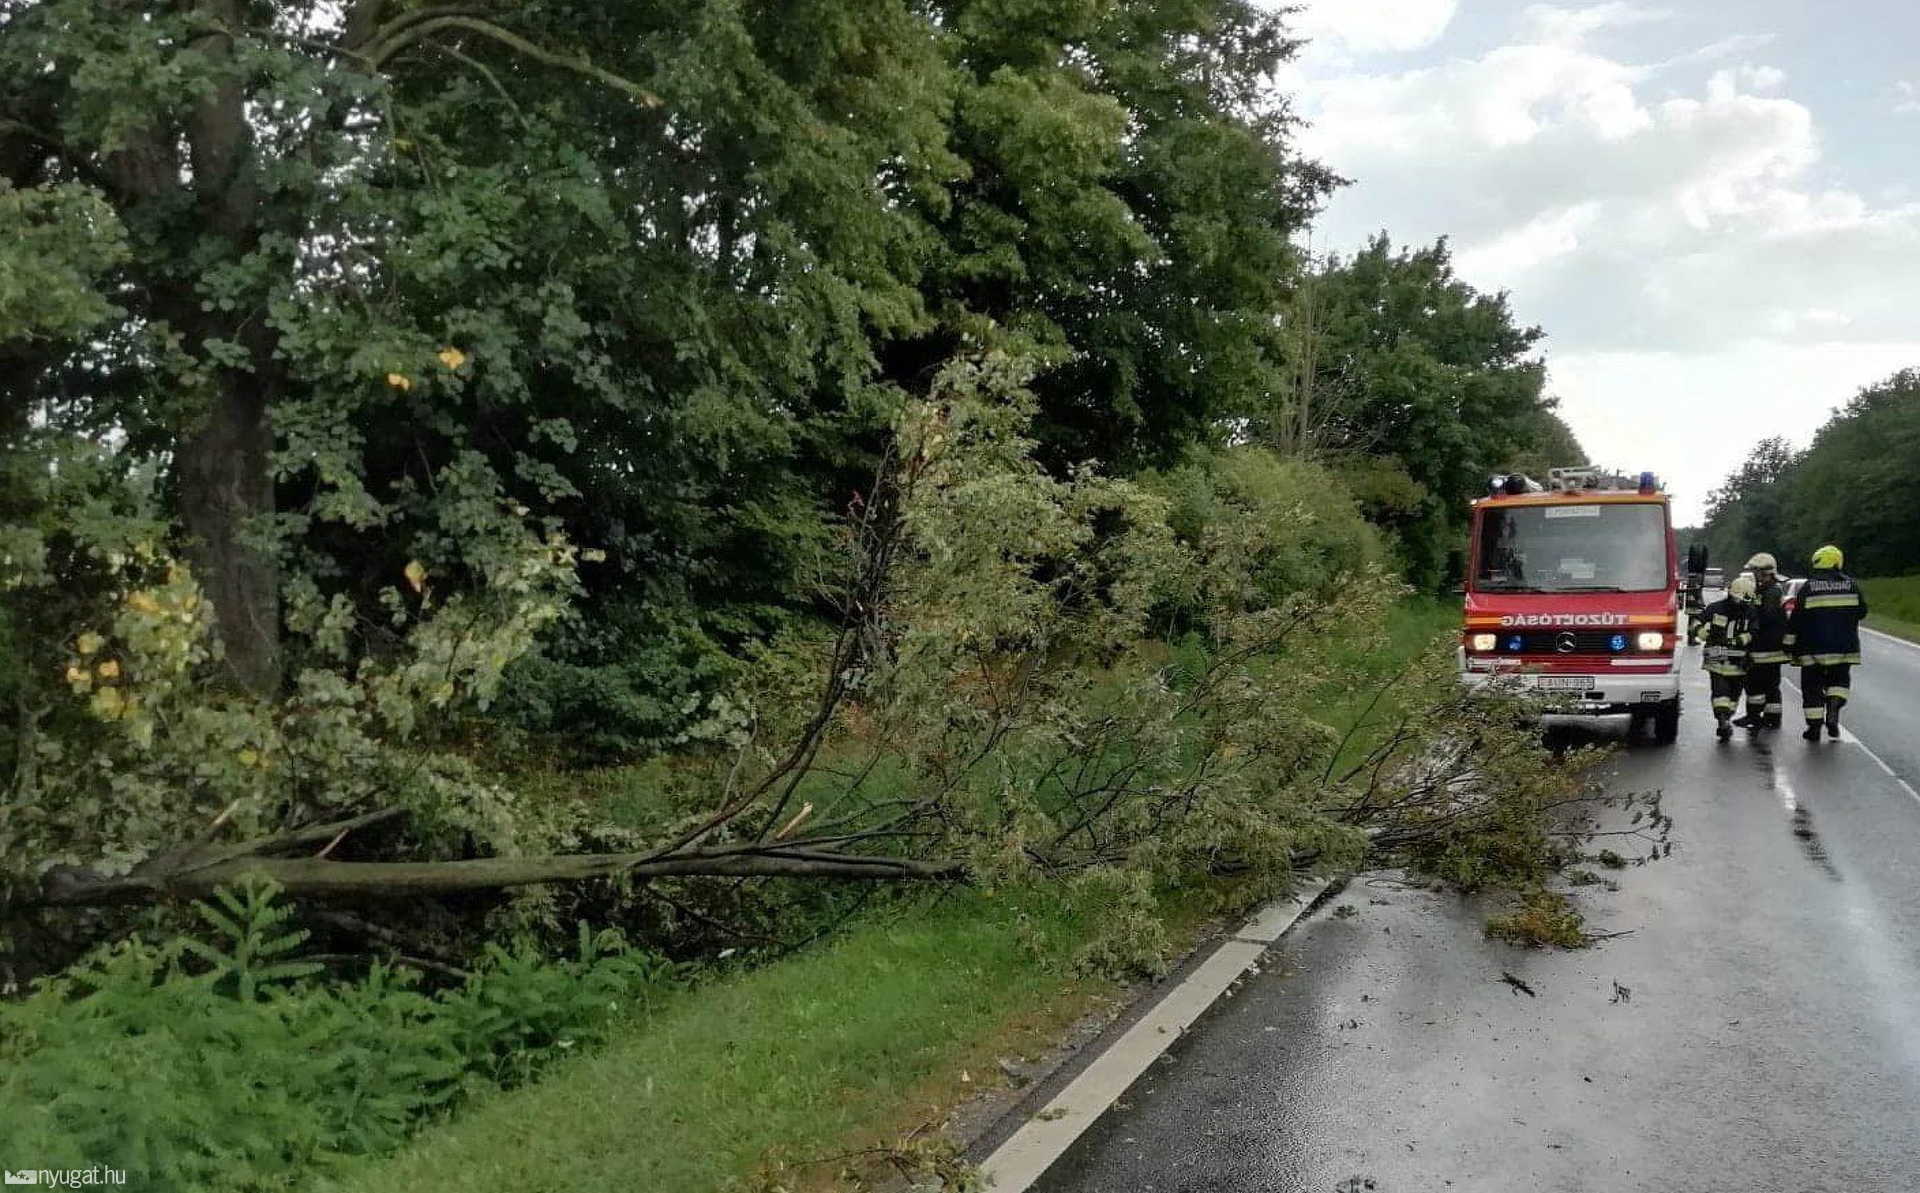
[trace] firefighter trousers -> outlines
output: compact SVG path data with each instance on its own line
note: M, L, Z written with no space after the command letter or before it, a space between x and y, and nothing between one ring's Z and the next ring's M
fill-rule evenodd
M1737 710L1744 687L1746 677L1744 672L1711 671L1709 675L1714 716L1718 719L1731 718Z
M1851 664L1828 664L1802 666L1800 682L1804 718L1809 722L1824 721L1827 700L1834 699L1844 705L1850 697L1850 680Z
M1752 663L1749 668L1745 681L1746 716L1776 729L1781 724L1783 713L1781 682L1782 665L1778 663Z

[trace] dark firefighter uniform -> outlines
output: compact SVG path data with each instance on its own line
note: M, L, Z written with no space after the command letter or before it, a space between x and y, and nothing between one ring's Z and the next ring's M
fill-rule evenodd
M1730 586L1728 596L1708 605L1690 631L1690 637L1697 642L1704 642L1703 664L1710 677L1713 713L1717 723L1717 735L1723 739L1731 736L1731 722L1745 684L1752 605L1742 597L1751 591L1751 581L1741 576Z
M1748 668L1745 682L1747 727L1777 729L1781 726L1784 709L1781 691L1781 668L1790 661L1787 646L1789 616L1785 606L1785 588L1775 578L1756 585L1757 603L1751 608Z
M1851 668L1861 662L1859 624L1868 612L1865 597L1853 579L1840 570L1844 559L1837 547L1825 546L1813 554L1813 571L1800 588L1786 643L1801 671L1802 700L1807 740L1817 740L1823 721L1829 736L1839 737L1839 712L1850 697Z

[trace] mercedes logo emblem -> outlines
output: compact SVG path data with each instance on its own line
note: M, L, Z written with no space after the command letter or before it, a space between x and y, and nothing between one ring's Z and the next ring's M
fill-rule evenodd
M1562 631L1557 636L1555 641L1556 649L1559 653L1571 653L1576 649L1577 643L1576 635L1571 631Z

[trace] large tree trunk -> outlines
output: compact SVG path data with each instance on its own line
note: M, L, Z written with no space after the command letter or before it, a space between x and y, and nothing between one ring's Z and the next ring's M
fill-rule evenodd
M257 374L225 372L203 423L182 439L177 452L180 515L190 538L190 557L198 579L214 607L225 654L224 670L235 684L251 692L270 696L280 683L279 575L276 561L261 541L274 506L269 460L273 440L268 411L268 378Z
M272 696L280 684L279 575L272 553L263 549L274 504L269 460L273 442L268 405L279 389L274 334L266 327L264 304L238 319L203 318L196 293L188 295L175 325L198 330L198 347L214 336L246 347L249 368L220 370L204 421L186 431L178 448L180 516L191 539L190 553L198 578L215 608L228 679L248 691ZM254 143L246 113L247 91L245 78L237 72L221 76L188 113L186 140L201 226L225 242L227 254L236 260L259 245L261 197L253 163ZM195 51L223 65L234 51L228 30L244 23L240 0L200 0L197 6L215 25L194 43Z
M389 807L346 820L312 825L263 838L221 846L205 842L155 854L121 876L60 864L43 873L38 892L22 892L21 907L94 906L203 896L252 875L274 880L290 895L310 897L407 898L616 877L643 880L670 876L789 877L870 881L963 880L967 874L961 861L847 853L834 842L747 842L703 848L677 843L656 851L636 853L495 858L433 862L335 862L324 856L348 835L399 820L406 814L400 807ZM274 856L311 849L323 845L315 857Z

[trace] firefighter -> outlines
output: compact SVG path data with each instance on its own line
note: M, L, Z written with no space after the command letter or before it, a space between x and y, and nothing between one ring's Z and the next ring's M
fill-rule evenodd
M1829 737L1839 737L1841 710L1850 697L1850 669L1861 662L1858 626L1867 614L1867 601L1854 580L1843 572L1844 558L1839 548L1829 543L1812 554L1812 573L1800 589L1785 642L1801 672L1801 688L1806 741L1818 741L1823 723Z
M1688 634L1693 641L1706 643L1702 661L1709 674L1717 737L1724 742L1732 736L1731 722L1740 700L1747 673L1747 654L1752 612L1756 598L1756 588L1752 577L1742 574L1729 583L1727 596L1708 605Z
M1734 725L1752 730L1780 728L1782 722L1781 669L1789 660L1785 645L1788 629L1788 616L1785 605L1785 590L1778 578L1777 562L1771 554L1762 552L1752 556L1744 566L1753 573L1757 600L1751 612L1748 668L1745 682L1746 704L1745 715L1733 721Z

